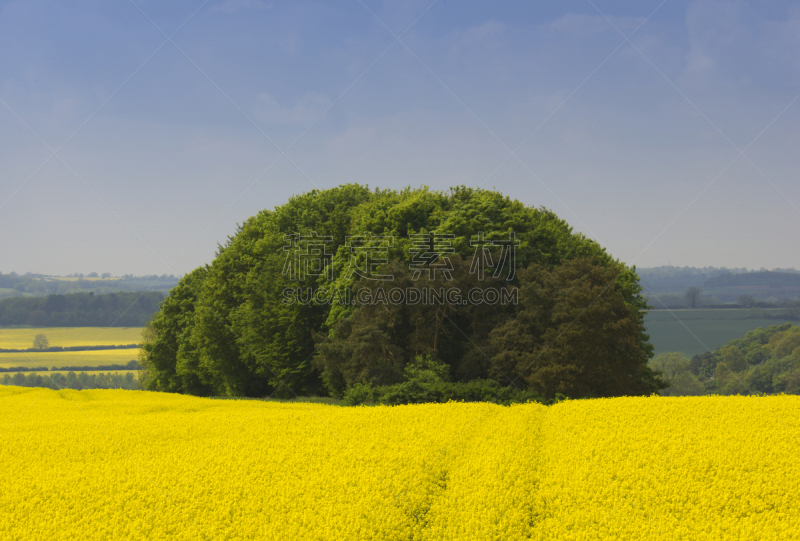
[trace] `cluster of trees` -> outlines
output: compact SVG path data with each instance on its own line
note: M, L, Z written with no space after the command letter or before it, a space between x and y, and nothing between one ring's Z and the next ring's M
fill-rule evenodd
M92 292L63 295L50 295L46 297L22 297L8 298L0 300L0 326L28 325L36 327L55 326L91 326L140 327L145 325L150 318L159 308L159 304L164 298L163 293L156 291L122 292L96 295Z
M138 384L135 376L131 371L124 374L110 373L93 373L81 372L77 374L73 371L69 371L66 375L60 373L52 374L43 374L39 372L4 374L1 381L3 385L10 385L24 387L35 387L48 388L56 390L65 389L83 390L88 389L122 389L133 390L138 389Z
M558 394L573 397L650 394L664 385L646 364L653 352L643 324L644 302L635 270L612 258L598 243L572 231L568 224L548 210L529 207L493 191L459 187L443 193L422 189L376 190L353 184L296 196L286 204L248 219L218 252L212 263L188 273L170 293L142 335L143 388L200 395L261 396L328 395L392 403L387 394L393 391L419 396L430 391L440 398L468 391L458 385L469 383L490 394L496 389L499 402L522 397L515 392L552 399ZM299 286L308 291L369 291L375 300L383 287L421 293L423 289L456 288L463 293L503 289L517 303L479 303L448 297L434 303L360 302L347 303L341 296L309 296L304 303L284 293ZM306 275L300 282L288 272L287 235L326 235L326 272ZM451 235L445 249L430 244L433 262L447 262L448 273L415 273L411 235ZM346 237L368 234L384 237L371 246L382 246L381 264L371 269L378 276L392 275L391 283L351 272L354 260L357 268L368 269L367 255L353 250ZM499 243L487 249L494 266L481 280L475 270L475 241L507 241L512 231L519 243L513 258L504 257ZM415 373L414 365L431 362L438 379Z
M672 396L691 396L707 394L749 394L758 393L773 394L777 393L800 394L800 327L790 323L756 329L713 351L694 356L691 360L680 353L662 353L650 361L651 369L660 372L671 385L660 393Z
M514 403L537 402L547 404L564 397L557 393L553 399L545 398L535 390L525 390L509 385L501 385L494 379L475 379L467 381L451 381L447 365L428 357L417 356L414 360L410 361L403 370L403 382L378 387L368 383L356 383L343 394L343 404L353 406L363 404L377 404L392 405L422 403L439 403L451 401L488 402L504 405Z

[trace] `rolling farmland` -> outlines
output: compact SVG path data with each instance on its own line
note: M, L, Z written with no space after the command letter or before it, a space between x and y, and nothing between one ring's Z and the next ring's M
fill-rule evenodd
M794 435L800 427L800 397L788 396L760 397L634 398L568 401L549 407L533 404L504 407L484 403L352 408L298 403L216 400L138 391L58 391L0 387L0 432L3 436L4 459L0 464L0 538L97 539L396 539L637 539L790 539L800 527L800 502L794 496L800 477Z
M138 349L111 349L103 350L56 352L34 352L0 353L0 368L25 367L30 369L43 367L49 369L70 366L79 366L86 367L119 364L123 365L137 358Z
M141 340L142 327L54 327L38 328L20 327L18 328L0 328L0 349L26 349L31 347L35 336L41 333L46 335L50 346L70 347L77 346L110 345L119 345L138 344Z
M23 349L30 348L35 336L40 333L45 334L51 347L112 346L135 344L141 341L141 328L56 327L52 328L0 328L0 349ZM124 365L137 358L139 349L134 348L125 349L107 349L80 351L34 351L0 352L0 368L6 369L11 368L45 368L49 369L76 366L85 367L84 370L107 365Z
M656 310L648 312L645 317L645 324L656 354L673 351L682 352L689 357L712 350L755 329L792 321L791 319L766 318L749 317L758 313L748 309L687 309L685 310ZM762 310L761 315L778 315L785 314L786 310L780 309L770 310Z

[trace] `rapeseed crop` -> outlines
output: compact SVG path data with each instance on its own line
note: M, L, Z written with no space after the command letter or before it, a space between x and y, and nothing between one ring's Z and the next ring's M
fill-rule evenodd
M368 539L383 540L486 539L792 539L800 529L800 464L797 460L800 397L623 398L563 402L551 407L533 404L504 407L483 403L347 408L314 404L217 400L135 391L58 391L0 387L0 539Z
M137 360L139 349L109 349L107 350L73 351L59 352L26 352L0 353L0 368L24 367L29 369L38 368L57 368L73 366L99 366L115 364L120 364L124 365L132 360Z
M0 328L0 349L24 349L31 348L35 336L39 334L45 334L51 347L97 346L137 344L141 342L142 328L138 327L20 327L16 328Z

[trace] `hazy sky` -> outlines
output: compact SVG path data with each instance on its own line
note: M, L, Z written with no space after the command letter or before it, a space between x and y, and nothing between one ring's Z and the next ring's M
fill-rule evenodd
M437 190L460 184L493 188L531 205L548 207L624 261L641 266L800 267L800 6L796 2L648 1L626 2L415 1L264 2L256 0L70 2L25 0L0 3L0 272L181 274L212 260L216 249L246 217L285 202L290 195L352 181L391 189L426 184Z

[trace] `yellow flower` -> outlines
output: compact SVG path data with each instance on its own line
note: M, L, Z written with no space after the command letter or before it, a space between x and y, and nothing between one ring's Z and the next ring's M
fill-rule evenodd
M655 539L790 539L800 530L800 505L796 496L800 473L796 454L800 412L800 396L754 397L636 398L567 401L548 408L534 403L509 407L473 403L363 408L345 408L312 404L214 400L175 395L129 391L58 391L0 386L0 539L372 539L376 540Z

